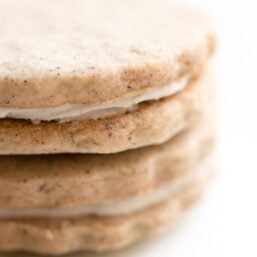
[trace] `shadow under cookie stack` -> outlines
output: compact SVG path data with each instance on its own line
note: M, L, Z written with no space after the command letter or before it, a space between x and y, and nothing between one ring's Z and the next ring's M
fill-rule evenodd
M142 239L165 232L181 214L199 198L212 171L211 154L214 140L213 117L213 87L209 62L215 47L215 36L207 18L197 11L157 1L85 0L43 1L37 2L30 0L16 1L0 0L1 32L0 53L0 251L28 251L44 254L62 254L81 250L106 251L122 248Z

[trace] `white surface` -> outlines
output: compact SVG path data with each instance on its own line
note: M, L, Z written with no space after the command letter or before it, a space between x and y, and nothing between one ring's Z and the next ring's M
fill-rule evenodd
M257 158L256 154L257 140L257 124L256 120L257 112L257 27L257 2L249 0L192 0L187 2L196 2L204 6L212 12L219 36L219 53L215 64L219 96L219 106L221 117L220 141L217 149L219 162L218 174L208 193L201 203L186 215L174 229L164 236L135 246L124 251L96 256L101 257L133 257L137 256L144 257L207 257L242 256L253 257L257 256ZM86 254L77 254L72 257L91 257L96 255ZM28 256L32 255L4 255L9 257Z

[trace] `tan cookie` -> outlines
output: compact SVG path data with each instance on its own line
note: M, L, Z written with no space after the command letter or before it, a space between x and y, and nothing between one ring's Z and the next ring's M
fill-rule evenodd
M200 99L209 97L201 88L200 83L209 89L210 79L194 83L202 74L215 48L215 38L212 27L204 15L193 10L157 1L125 1L115 0L77 1L65 0L61 3L56 0L35 3L31 0L27 0L17 3L13 0L1 0L0 5L1 27L2 40L0 44L1 59L0 68L0 154L28 154L73 152L88 153L112 153L164 142L180 131L189 126L197 119L204 106Z
M215 35L207 17L197 11L156 0L76 0L42 0L0 0L0 55L0 251L17 251L22 250L45 254L60 254L83 250L89 250L98 252L119 249L137 241L165 231L181 214L185 208L193 203L200 195L212 168L210 154L213 144L213 87L209 61L215 49Z
M199 71L206 62L214 50L214 33L208 19L204 15L193 10L150 0L137 1L103 0L80 0L76 1L64 0L61 3L57 0L37 1L36 5L34 0L26 0L19 2L12 0L0 0L1 34L3 39L0 43L1 60L0 65L0 107L34 108L60 106L67 104L92 104L115 101L133 95L137 95L154 88L169 84L185 75L189 76Z
M168 199L152 206L150 206L142 210L128 215L112 216L84 216L79 218L69 219L48 219L44 218L26 219L0 219L0 226L1 230L0 237L0 250L5 251L12 251L23 250L35 252L43 254L60 254L72 252L80 250L103 251L118 249L129 245L134 242L163 232L168 229L170 225L174 224L177 219L183 210L198 199L202 191L205 182L201 180L192 182L179 190Z

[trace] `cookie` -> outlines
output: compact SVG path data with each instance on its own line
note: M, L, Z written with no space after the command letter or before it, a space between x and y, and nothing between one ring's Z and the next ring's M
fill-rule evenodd
M184 209L194 203L199 197L205 184L206 179L197 179L180 188L165 200L131 214L126 215L100 216L88 215L75 218L60 218L0 219L0 225L2 233L0 233L0 249L3 251L18 251L23 250L44 254L62 254L82 250L87 250L100 252L122 248L140 240L145 239L157 234L162 233L175 223L178 217L182 214ZM208 169L205 173L208 174Z
M0 4L1 32L4 39L0 43L1 60L0 67L0 154L29 154L74 152L87 153L112 153L164 142L186 127L198 117L199 109L204 108L195 100L201 97L209 98L196 90L200 83L194 83L201 75L215 48L215 36L212 26L204 15L193 10L156 1L126 1L114 0L78 1L64 0L61 4L56 0L35 3L31 0L19 2L2 0Z
M0 52L0 252L27 251L42 254L64 254L82 250L98 252L116 250L165 231L180 217L184 210L198 199L212 171L212 150L214 142L214 90L210 61L216 47L215 33L208 17L196 10L156 0L76 0L41 0L0 0L0 29L1 33Z
M0 72L1 76L0 89L0 102L2 107L32 108L51 107L61 106L65 104L91 104L109 102L129 96L136 95L154 88L169 84L184 76L188 76L201 67L208 59L214 48L215 41L212 27L207 18L202 14L192 10L156 1L129 1L111 0L107 3L102 0L81 0L77 1L65 0L60 4L58 0L38 1L36 5L33 0L25 0L18 3L13 0L2 0L0 8L2 41L0 45L1 59Z

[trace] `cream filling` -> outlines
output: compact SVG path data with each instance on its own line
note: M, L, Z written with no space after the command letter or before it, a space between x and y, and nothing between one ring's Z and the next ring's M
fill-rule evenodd
M139 103L146 101L157 100L161 98L170 96L182 90L186 85L188 81L188 77L184 77L179 80L171 84L158 88L152 89L139 95L130 96L123 99L106 103L90 105L82 104L67 104L56 107L44 108L22 108L0 107L0 118L6 118L27 119L31 120L35 122L43 121L58 120L62 122L77 120L96 119L125 113L126 112L135 109Z
M153 205L170 198L170 197L175 196L178 191L185 187L189 184L195 181L199 181L204 180L209 176L210 163L205 161L197 171L192 172L188 175L175 180L175 181L165 183L157 188L152 190L150 190L145 193L138 195L132 197L108 200L100 202L94 205L89 206L73 207L29 208L10 208L0 207L0 218L9 218L32 217L60 218L71 217L76 217L86 215L97 215L101 216L106 215L120 215L129 214L138 211L147 207Z

